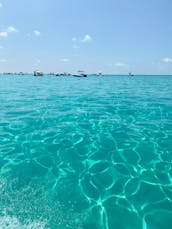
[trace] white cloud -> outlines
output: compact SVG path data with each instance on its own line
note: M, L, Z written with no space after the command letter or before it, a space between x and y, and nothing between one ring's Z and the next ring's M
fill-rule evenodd
M5 29L5 30L0 32L0 37L8 37L9 35L10 34L18 32L19 31L15 28L16 27L10 26Z
M0 59L0 63L4 63L8 61L5 59Z
M72 45L74 49L79 49L80 47L81 45L82 47L82 43L86 43L92 41L92 39L91 35L87 34L83 37L73 37L72 39L73 45Z
M40 31L36 30L33 31L33 32L35 36L40 36L41 35Z
M1 2L0 4L0 8L4 7L3 6Z
M63 58L59 60L62 62L69 62L69 59L67 58Z
M74 37L72 39L73 42L77 41L77 39L78 38Z
M122 62L117 62L113 65L116 67L127 67L127 64L126 64Z
M170 58L166 57L165 59L164 57L162 61L166 63L172 63L172 58Z
M13 33L17 32L17 29L15 27L11 26L9 26L6 31L8 33Z
M0 31L0 37L8 37L8 33L6 31L2 31L1 33Z
M4 47L0 45L0 49L3 49Z
M92 40L92 38L88 33L87 36L86 34L82 40L82 42L88 42Z

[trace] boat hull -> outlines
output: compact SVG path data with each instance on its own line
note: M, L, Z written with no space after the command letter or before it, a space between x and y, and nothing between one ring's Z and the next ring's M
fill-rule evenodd
M87 75L85 74L81 74L83 75L72 75L75 77L87 77Z

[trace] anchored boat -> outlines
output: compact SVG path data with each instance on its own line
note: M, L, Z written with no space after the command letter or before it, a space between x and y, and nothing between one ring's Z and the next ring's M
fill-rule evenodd
M78 71L78 74L75 74L72 76L77 77L87 77L87 74L84 73L84 71Z
M37 70L35 71L34 72L34 76L43 76L43 72Z

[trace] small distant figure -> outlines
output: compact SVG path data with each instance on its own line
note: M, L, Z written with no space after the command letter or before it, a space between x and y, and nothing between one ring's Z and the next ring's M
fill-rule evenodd
M134 76L134 74L130 72L129 73L128 75L130 76Z

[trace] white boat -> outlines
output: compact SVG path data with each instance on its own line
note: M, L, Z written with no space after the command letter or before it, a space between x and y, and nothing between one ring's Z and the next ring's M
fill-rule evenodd
M43 76L43 72L37 70L35 71L34 72L34 76Z
M84 71L78 71L78 74L73 74L74 77L87 77L87 74L84 73Z

